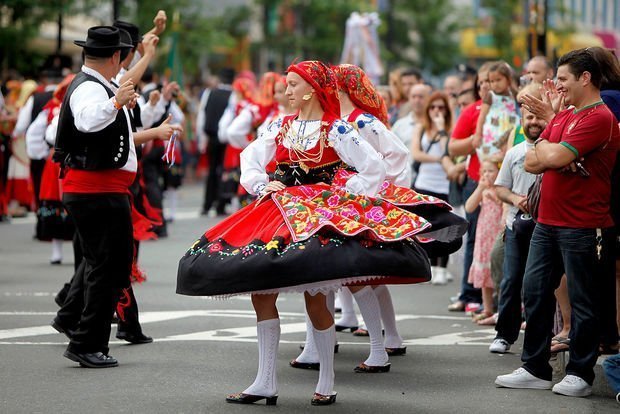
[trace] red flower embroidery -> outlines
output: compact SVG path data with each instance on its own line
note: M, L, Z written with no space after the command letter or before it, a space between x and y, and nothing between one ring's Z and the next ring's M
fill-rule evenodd
M223 250L223 246L219 243L213 243L209 248L209 252L212 253L218 252L222 250Z

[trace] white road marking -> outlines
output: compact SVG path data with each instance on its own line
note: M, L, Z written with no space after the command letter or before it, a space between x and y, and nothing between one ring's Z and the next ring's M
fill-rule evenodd
M184 310L182 311L165 311L141 312L140 317L142 324L147 324L196 317L210 317L252 319L252 324L248 326L217 329L169 336L155 339L159 342L200 341L251 343L256 343L256 327L253 322L256 316L252 310ZM483 345L487 346L494 337L494 331L490 329L471 331L457 332L421 338L406 340L404 345L418 346L439 345ZM11 339L59 334L49 325L43 325L0 330L0 345L52 345L67 344L66 340L61 342L39 341L7 341ZM304 317L304 313L298 312L280 312L282 335L304 333L306 328L305 322L300 322ZM398 321L429 319L434 320L464 321L470 318L461 316L424 315L402 314L397 316ZM53 316L56 312L35 312L21 311L9 312L0 312L0 316ZM367 346L366 342L339 342L343 344L357 346ZM299 340L291 340L283 339L281 343L298 344ZM111 341L112 344L123 344L125 341Z

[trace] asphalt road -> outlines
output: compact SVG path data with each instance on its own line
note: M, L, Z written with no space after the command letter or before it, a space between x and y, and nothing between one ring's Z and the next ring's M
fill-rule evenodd
M59 266L49 265L50 245L33 240L34 222L33 216L0 224L0 413L233 413L261 412L304 413L311 410L350 413L585 413L620 412L598 363L593 396L583 399L558 396L549 391L512 390L497 388L492 384L497 375L510 372L520 365L520 341L504 356L487 352L495 331L476 326L464 314L447 312L448 298L459 290L456 281L444 286L421 285L392 287L391 291L398 315L400 331L408 347L406 356L392 357L392 370L385 374L355 374L352 369L367 357L368 340L339 332L340 351L335 360L337 403L329 407L311 407L310 401L317 379L317 372L291 369L287 362L296 357L304 337L303 305L301 295L282 295L278 301L282 323L282 338L278 358L279 401L277 407L231 405L224 402L225 394L241 391L253 381L257 363L255 321L248 297L218 300L175 295L176 267L179 258L201 233L219 219L197 216L203 186L187 186L181 190L180 209L166 239L141 244L141 264L149 279L135 289L145 333L154 337L154 344L129 345L112 337L110 354L119 359L120 367L107 369L85 369L61 356L68 341L49 326L57 308L53 301L54 293L72 276L73 260L70 244L64 246L65 261ZM556 360L556 381L560 380L559 364Z

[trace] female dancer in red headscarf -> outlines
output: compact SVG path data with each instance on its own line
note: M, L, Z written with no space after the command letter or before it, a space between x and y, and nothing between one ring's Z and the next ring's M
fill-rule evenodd
M426 254L411 237L431 229L426 219L374 197L380 190L385 177L385 167L376 151L348 124L341 120L335 75L329 67L317 61L305 61L288 67L286 92L292 105L299 113L273 123L263 135L248 146L241 155L242 184L249 192L261 196L258 200L224 220L201 236L180 260L176 292L189 295L222 296L250 293L258 321L259 367L255 382L242 392L228 396L227 402L250 403L263 399L274 405L277 399L276 358L280 334L280 326L276 300L279 292L304 292L307 311L313 326L312 332L320 363L319 381L311 401L313 405L325 405L335 402L333 360L335 333L333 317L326 306L326 293L348 283L415 283L429 280L429 264ZM336 186L333 182L334 175L345 163L358 173L342 179ZM275 154L277 165L274 179L270 182L265 167Z

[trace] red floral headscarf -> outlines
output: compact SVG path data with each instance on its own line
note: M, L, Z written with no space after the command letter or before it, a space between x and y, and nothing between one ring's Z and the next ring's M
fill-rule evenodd
M57 86L53 93L53 97L47 103L43 109L48 109L48 125L57 113L62 103L68 89L76 74L68 74Z
M239 92L244 100L251 100L256 88L255 81L247 77L237 77L233 82L232 89Z
M377 91L368 77L362 69L357 66L349 64L340 64L332 68L336 76L339 89L347 93L355 106L374 116L387 126L388 124L388 114L386 105L382 97Z
M275 72L266 72L261 78L259 84L255 97L254 102L262 106L272 106L275 102L274 98L275 88L276 83L278 83L282 77L281 75Z
M287 72L294 72L300 76L313 87L321 106L325 113L324 120L332 121L340 118L340 104L338 96L338 88L336 78L334 72L326 65L319 61L304 61L298 63L292 64L288 67Z
M254 123L255 125L263 123L272 111L277 111L278 105L274 98L275 90L275 86L284 77L275 72L266 72L260 79L259 85L253 98L253 103L257 104L258 110L254 117Z

